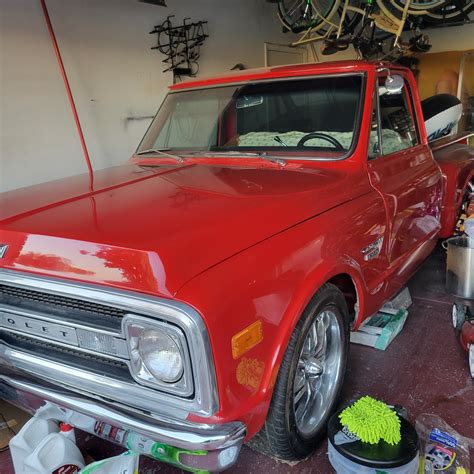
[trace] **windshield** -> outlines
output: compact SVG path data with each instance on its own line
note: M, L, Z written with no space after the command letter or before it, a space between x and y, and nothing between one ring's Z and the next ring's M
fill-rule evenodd
M138 154L152 153L159 150L177 154L208 152L228 153L233 156L238 152L284 152L285 157L307 155L317 158L339 159L348 155L356 138L362 91L362 75L346 75L336 77L322 76L299 80L272 81L169 93L137 150Z

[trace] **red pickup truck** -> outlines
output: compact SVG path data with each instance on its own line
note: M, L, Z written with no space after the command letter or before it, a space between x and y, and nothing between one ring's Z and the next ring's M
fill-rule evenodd
M435 247L437 239L451 235L469 183L474 179L474 153L462 134L428 143L416 84L412 72L399 66L355 61L268 68L173 85L129 164L96 172L92 184L85 175L0 194L0 396L34 413L64 420L82 429L189 470L223 470L235 463L243 442L251 439L257 448L289 461L305 457L322 437L328 417L335 408L346 368L350 333L397 292Z

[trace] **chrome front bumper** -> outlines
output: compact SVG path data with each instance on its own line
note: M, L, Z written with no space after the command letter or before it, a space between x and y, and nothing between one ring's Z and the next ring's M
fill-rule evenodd
M77 428L115 443L187 470L221 471L230 467L235 463L244 439L246 430L242 423L236 422L218 425L191 423L187 421L167 418L162 415L152 414L146 415L129 407L96 400L89 394L80 395L37 380L21 376L9 370L3 371L0 377L0 397L32 414L69 423Z

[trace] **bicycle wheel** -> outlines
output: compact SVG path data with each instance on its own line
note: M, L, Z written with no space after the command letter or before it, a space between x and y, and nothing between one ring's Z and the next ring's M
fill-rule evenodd
M361 21L363 17L360 12L348 9L342 21L341 28L341 32L340 37L344 37L350 35L354 33L357 26L361 24ZM348 6L362 11L365 4L365 0L349 0ZM337 11L333 23L340 24L343 14L344 4L341 4ZM334 34L329 37L333 38Z
M317 30L325 25L324 19L331 19L334 14L340 6L340 0L278 0L278 15L284 26L293 32L298 33L311 28Z
M456 22L468 20L468 16L474 9L474 2L471 0L453 0L455 1L450 1L440 8L429 12L424 18L424 21L428 24L439 24L447 22Z
M420 12L420 10L427 11L433 10L441 7L448 2L445 0L415 0L411 2L408 11L409 14L415 14ZM390 3L396 8L402 11L405 7L406 3L406 0L390 0Z

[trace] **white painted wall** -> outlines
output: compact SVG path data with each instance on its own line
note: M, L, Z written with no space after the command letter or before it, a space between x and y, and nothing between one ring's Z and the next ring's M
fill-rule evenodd
M431 40L432 46L430 53L433 53L449 51L464 51L474 49L474 23L466 24L459 27L448 27L426 30L426 32L429 36Z
M144 4L133 0L46 0L73 92L94 168L98 169L124 162L132 154L150 120L128 120L128 118L154 115L171 80L173 75L162 73L161 53L150 50L156 38L148 33L154 25L162 22L167 15L175 14L177 22L188 16L195 20L208 20L209 37L202 49L200 76L226 72L239 61L249 67L263 66L264 60L264 42L289 43L290 35L283 35L273 7L264 0L168 0L168 8ZM42 13L39 0L0 0L0 191L6 190L85 172L86 168L79 141Z
M94 168L98 169L124 162L132 154L150 120L129 120L130 117L146 117L154 114L172 78L170 73L162 74L161 53L150 50L156 38L148 33L154 25L163 21L168 14L175 14L178 22L188 15L194 20L207 20L210 37L202 49L200 76L225 72L240 61L250 68L264 64L264 42L288 44L292 36L283 34L273 6L262 0L168 0L168 8L149 5L130 0L46 0L76 101ZM6 190L85 172L85 163L41 9L39 0L0 0L0 191ZM456 28L448 28L429 31L433 45L432 52L474 49L474 24ZM355 55L351 50L331 56L318 55L317 61L352 59Z

